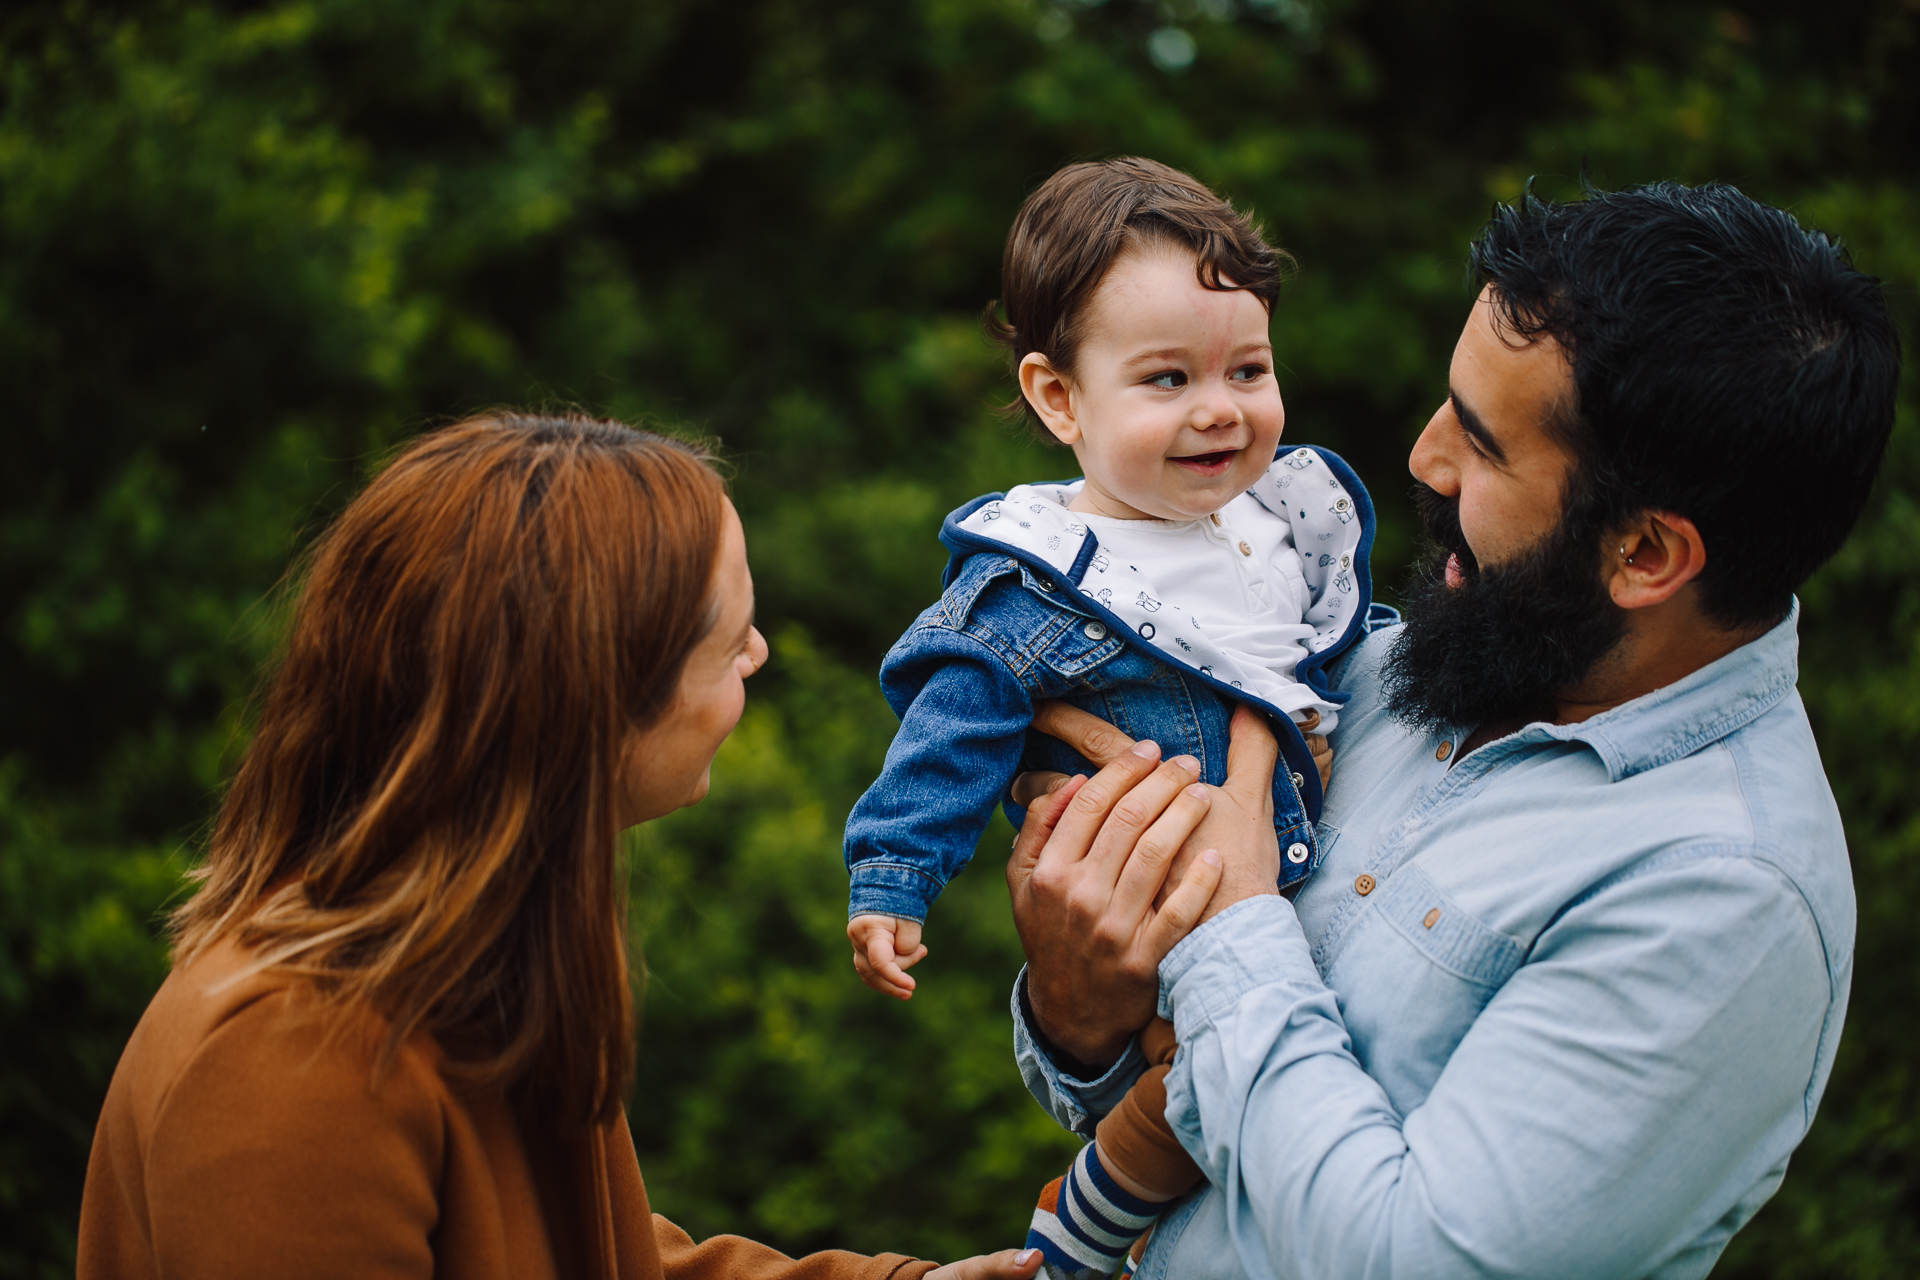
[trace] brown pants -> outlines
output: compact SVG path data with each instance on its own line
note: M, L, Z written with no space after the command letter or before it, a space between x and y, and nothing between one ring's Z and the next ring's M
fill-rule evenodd
M1166 1100L1165 1079L1178 1046L1172 1023L1156 1017L1141 1033L1138 1041L1151 1067L1113 1110L1097 1125L1096 1136L1100 1160L1111 1170L1116 1169L1133 1182L1168 1200L1185 1193L1201 1180L1201 1171L1175 1138L1165 1118Z

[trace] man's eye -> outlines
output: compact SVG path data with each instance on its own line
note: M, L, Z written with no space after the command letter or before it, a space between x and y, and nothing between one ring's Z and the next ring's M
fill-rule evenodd
M1186 375L1182 372L1177 370L1170 370L1151 376L1147 381L1148 385L1169 389L1177 389L1186 385L1188 380Z

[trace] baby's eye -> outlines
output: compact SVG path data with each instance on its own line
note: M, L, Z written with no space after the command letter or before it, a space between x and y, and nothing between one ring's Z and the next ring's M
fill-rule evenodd
M1148 385L1169 389L1178 389L1185 386L1188 380L1186 375L1182 372L1177 370L1169 370L1154 375L1147 379Z
M1235 380L1243 382L1253 382L1267 375L1268 371L1264 365L1258 364L1247 364L1236 369L1231 376Z

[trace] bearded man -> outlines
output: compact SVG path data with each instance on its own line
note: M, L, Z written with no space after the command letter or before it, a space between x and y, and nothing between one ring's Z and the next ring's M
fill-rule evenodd
M1830 240L1729 188L1664 185L1498 209L1472 252L1483 286L1454 351L1449 390L1410 457L1434 554L1405 597L1405 625L1373 634L1349 658L1316 874L1291 901L1274 892L1279 857L1266 814L1272 738L1243 711L1226 787L1196 787L1194 771L1072 709L1053 708L1040 723L1107 767L1089 781L1028 780L1032 811L1008 870L1028 966L1015 991L1016 1052L1033 1093L1063 1124L1085 1135L1142 1071L1133 1033L1155 1013L1173 1020L1180 1047L1167 1083L1167 1118L1209 1183L1169 1210L1135 1259L1147 1277L1700 1277L1779 1184L1825 1087L1846 1008L1856 918L1842 827L1796 687L1796 588L1842 545L1866 499L1893 421L1899 343L1878 288Z

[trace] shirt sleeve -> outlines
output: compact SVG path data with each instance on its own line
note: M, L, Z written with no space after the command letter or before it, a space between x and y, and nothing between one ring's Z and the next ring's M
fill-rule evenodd
M993 810L1017 770L1033 704L1019 680L984 643L944 628L915 628L889 656L882 672L882 685L903 721L888 750L881 773L851 811L846 827L845 854L851 881L849 916L872 912L922 921L945 884L969 862Z
M377 1092L371 1086L370 1057L329 1048L318 1025L304 1033L262 1032L263 1020L284 1016L284 998L275 995L243 1008L208 1038L167 1095L146 1148L145 1184L158 1274L208 1280L246 1280L269 1275L286 1280L321 1280L348 1275L375 1280L428 1280L436 1273L433 1245L444 1146L440 1096L415 1058L405 1052Z
M1024 966L1015 982L1012 1003L1015 1055L1023 1080L1034 1098L1061 1126L1091 1141L1098 1122L1120 1103L1148 1066L1136 1040L1130 1041L1121 1058L1095 1079L1085 1080L1064 1071L1048 1053L1033 1020L1024 992L1028 974Z
M671 1221L654 1214L655 1234L661 1260L663 1280L917 1280L940 1264L892 1254L866 1256L834 1249L793 1258L762 1244L737 1236L719 1235L697 1243Z
M1401 1116L1353 1052L1335 995L1320 979L1290 902L1271 896L1240 904L1198 929L1163 962L1162 1012L1174 1019L1182 1048L1169 1079L1168 1120L1226 1200L1229 1234L1251 1277L1643 1276L1700 1247L1711 1251L1685 1274L1702 1274L1736 1225L1743 1198L1770 1194L1809 1121L1817 1045L1826 1019L1843 1009L1816 924L1793 886L1774 868L1747 858L1701 856L1638 874L1570 907L1537 941L1529 957L1472 1024L1423 1103Z

